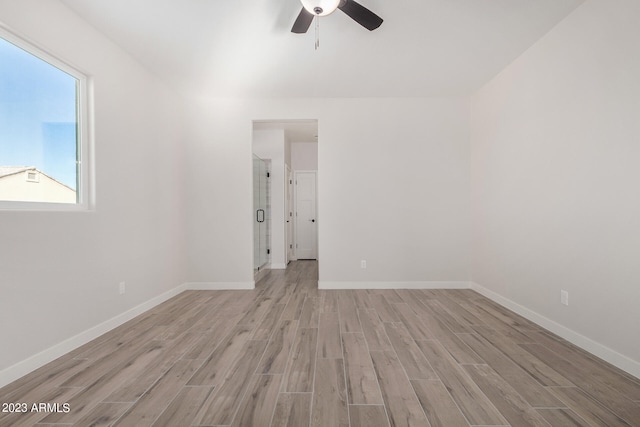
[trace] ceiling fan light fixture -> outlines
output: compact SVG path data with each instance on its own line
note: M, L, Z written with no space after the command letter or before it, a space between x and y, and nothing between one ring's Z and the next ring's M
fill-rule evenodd
M340 0L301 0L303 7L310 13L315 16L325 16L330 14L336 10L340 4Z

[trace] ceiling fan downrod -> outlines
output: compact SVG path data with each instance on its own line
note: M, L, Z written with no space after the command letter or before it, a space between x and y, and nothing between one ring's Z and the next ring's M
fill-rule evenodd
M315 33L315 50L318 50L320 44L319 39L320 35L319 34L320 30L319 29L319 23L320 19L317 17L314 19L316 20Z

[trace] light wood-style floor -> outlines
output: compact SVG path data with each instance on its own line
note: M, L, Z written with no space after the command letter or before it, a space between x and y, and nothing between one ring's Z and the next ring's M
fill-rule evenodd
M0 426L63 425L86 426L342 426L346 427L421 426L446 427L491 426L640 426L640 382L470 290L398 290L318 291L317 286L317 263L310 261L293 262L286 271L271 271L253 291L188 291L0 390L0 403L68 403L69 413L28 412L24 414L0 413Z

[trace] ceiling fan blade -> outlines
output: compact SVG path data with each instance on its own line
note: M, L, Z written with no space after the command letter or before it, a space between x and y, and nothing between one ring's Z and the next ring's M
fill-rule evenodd
M314 15L310 13L305 9L303 7L292 27L291 32L301 34L306 33L310 26L313 20Z
M352 0L343 0L338 7L346 14L361 25L371 31L379 27L382 23L383 19L365 7Z

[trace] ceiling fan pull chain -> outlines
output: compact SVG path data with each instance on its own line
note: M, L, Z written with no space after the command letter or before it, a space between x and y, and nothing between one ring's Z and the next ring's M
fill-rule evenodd
M315 30L315 49L316 51L319 47L319 20L320 20L318 16L316 16L315 19L316 23Z

